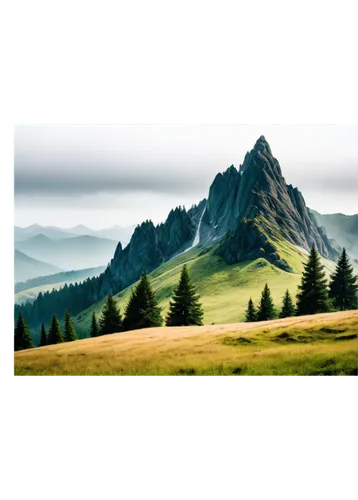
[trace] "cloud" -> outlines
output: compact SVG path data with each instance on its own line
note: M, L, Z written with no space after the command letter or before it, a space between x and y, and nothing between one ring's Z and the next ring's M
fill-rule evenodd
M206 179L201 175L193 175L189 178L181 172L176 173L170 170L165 172L122 169L115 172L103 172L100 167L89 172L78 173L75 169L71 172L51 171L27 171L15 170L15 195L40 196L54 195L59 196L80 196L101 193L149 192L154 193L191 193L196 194L201 192Z

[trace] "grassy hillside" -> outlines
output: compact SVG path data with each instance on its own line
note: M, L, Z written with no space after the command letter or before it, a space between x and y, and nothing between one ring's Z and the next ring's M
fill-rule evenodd
M155 328L115 334L101 337L22 351L15 353L15 374L20 375L357 375L357 335L358 311L348 311L246 324L211 325L199 327L191 327Z
M229 265L221 258L198 247L182 254L161 266L149 275L165 317L173 290L178 281L182 266L186 262L200 294L204 309L204 324L240 322L244 320L247 303L250 297L257 303L265 283L269 284L276 306L280 308L283 295L287 287L295 297L300 278L302 264L307 258L307 254L286 242L280 242L280 253L291 266L294 272L288 273L261 259ZM92 313L100 314L104 300L81 312L75 319L76 326L80 339L89 336ZM128 301L132 286L116 295L122 313ZM324 261L329 271L335 265L329 261Z

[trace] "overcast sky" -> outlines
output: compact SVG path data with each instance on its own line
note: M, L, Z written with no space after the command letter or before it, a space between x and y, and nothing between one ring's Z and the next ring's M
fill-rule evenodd
M343 212L348 214L357 213L358 163L358 126L330 125L254 125L113 126L80 126L19 126L15 128L15 225L26 226L34 223L67 227L82 223L96 229L118 224L124 226L138 223L148 218L157 223L165 219L170 209L180 204L189 207L206 196L210 185L217 173L225 170L232 164L238 167L259 136L264 135L270 144L273 154L280 163L286 182L298 187L304 195L307 205L323 213Z

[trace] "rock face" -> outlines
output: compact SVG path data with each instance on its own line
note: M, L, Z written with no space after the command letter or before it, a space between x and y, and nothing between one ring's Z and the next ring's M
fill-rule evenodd
M110 263L108 281L116 291L123 289L137 280L143 270L150 272L163 263L174 256L190 247L194 239L197 227L199 211L203 206L203 201L199 207L194 206L187 212L185 208L179 207L170 212L165 222L156 226L148 220L137 226L128 245L123 249L119 242L113 258Z
M328 238L323 230L318 227L314 218L307 209L303 196L298 189L286 184L278 161L273 156L269 145L262 135L251 151L247 153L239 171L232 166L220 178L216 178L210 190L208 202L209 213L204 230L203 240L222 239L222 233L226 234L217 252L229 262L234 262L262 257L287 270L288 266L280 258L274 244L268 240L276 234L290 242L307 250L315 243L321 255L334 260L337 256L337 248ZM231 215L220 213L223 202L223 198L218 197L215 185L218 181L222 183L226 180L224 188L227 212ZM211 211L211 207L218 208Z

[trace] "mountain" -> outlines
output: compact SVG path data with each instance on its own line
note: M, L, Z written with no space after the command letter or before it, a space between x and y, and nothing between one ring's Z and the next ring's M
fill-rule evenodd
M103 299L108 294L114 295L130 286L137 280L144 269L149 273L157 269L163 269L167 263L191 255L191 249L198 247L200 254L212 256L205 262L213 276L222 264L225 268L223 279L232 275L233 265L244 262L251 263L250 276L254 276L262 266L270 265L273 275L280 273L280 281L284 282L283 275L293 282L293 276L313 243L324 258L335 261L340 250L334 241L329 239L324 230L318 226L315 219L307 208L303 197L298 189L286 184L278 161L273 157L270 147L265 138L261 135L251 151L247 153L238 171L233 165L216 176L209 190L208 198L187 210L181 206L171 210L165 222L156 226L149 219L136 227L129 243L125 248L119 242L109 264L104 273L68 292L60 291L41 299L41 312L35 300L34 312L29 308L22 310L25 320L30 323L43 311L43 321L48 321L50 313L62 314L63 304L74 315ZM213 279L214 293L218 290ZM212 308L217 302L209 301Z
M83 225L79 225L74 227L65 229L54 226L43 226L36 224L24 228L17 226L14 227L14 238L15 242L21 242L42 234L43 235L51 239L56 240L67 238L72 238L76 236L91 236L99 238L110 239L120 241L124 247L128 243L135 228L135 226L121 227L123 226L116 225L112 227L98 230L94 230Z
M334 260L338 255L337 245L327 237L323 229L319 227L307 208L303 197L298 189L286 184L278 161L273 156L269 145L262 135L251 151L247 153L238 172L232 165L224 174L218 174L211 186L206 210L200 234L201 241L223 240L217 252L229 263L251 260L262 257L279 267L289 271L289 267L280 254L279 249L279 242L285 240L308 251L314 243L322 256Z
M68 270L90 268L106 265L110 259L117 245L117 241L102 238L98 238L90 236L76 236L57 240L53 240L42 234L39 234L31 238L22 242L15 242L15 248L35 259L47 261L63 269Z
M55 240L65 238L72 238L74 235L67 231L63 229L53 226L41 226L37 224L32 225L24 228L18 226L14 226L14 238L15 242L19 242L24 241L39 235L43 235Z
M15 269L15 282L23 281L39 276L43 276L57 273L61 271L59 267L34 259L23 253L15 249L14 267Z
M350 215L345 215L341 213L329 214L321 214L314 210L310 209L310 210L316 220L318 225L324 228L330 238L332 238L342 247L346 248L347 251L353 258L358 259L358 214Z

